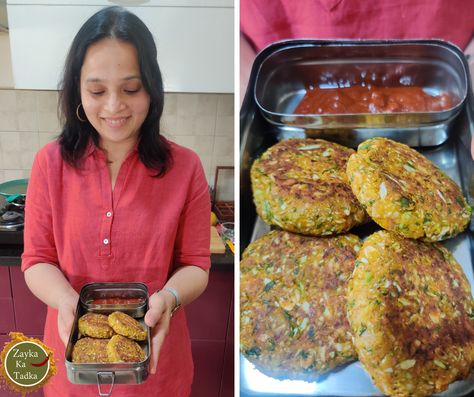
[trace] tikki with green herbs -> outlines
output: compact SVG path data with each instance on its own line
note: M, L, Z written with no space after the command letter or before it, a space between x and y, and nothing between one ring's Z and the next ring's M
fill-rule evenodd
M250 244L243 254L240 266L241 272L240 312L241 316L240 331L241 351L259 370L268 375L279 378L313 380L323 373L356 359L349 325L345 315L347 283L354 267L354 262L361 243L358 237L350 234L331 237L313 237L294 234L283 231L272 231Z
M355 226L366 222L368 218L364 210L355 198L349 185L345 170L348 158L355 151L338 144L319 139L287 139L271 147L252 164L251 173L253 196L258 214L267 224L278 226L285 230L306 235L320 236L337 234L346 232Z
M360 144L357 152L350 157L347 163L347 173L352 190L371 218L383 228L404 237L418 239L429 242L433 242L451 238L464 230L470 221L471 209L457 184L423 155L403 144L384 138L372 138Z
M442 392L454 381L464 379L468 376L474 363L474 304L469 283L460 266L448 250L439 244L432 244L401 237L392 232L380 231L367 238L359 252L353 274L348 284L347 303L347 313L354 338L354 345L362 365L370 375L374 383L384 394L394 396L424 396Z

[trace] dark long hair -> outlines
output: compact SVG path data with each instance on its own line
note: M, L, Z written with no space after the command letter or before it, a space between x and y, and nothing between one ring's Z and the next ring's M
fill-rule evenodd
M157 51L153 36L146 26L136 15L118 6L112 6L100 10L86 21L75 36L66 59L62 80L60 84L59 107L60 118L63 126L59 138L59 142L63 159L74 167L79 168L91 137L97 147L99 143L99 134L88 121L82 122L76 117L76 109L81 102L80 93L80 75L86 52L89 46L103 39L112 38L131 43L136 48L142 81L145 89L150 97L150 108L139 132L138 151L139 157L145 166L157 171L157 176L164 175L171 163L170 146L160 135L160 120L163 112L164 96L162 76L157 61ZM83 111L80 118L84 118Z

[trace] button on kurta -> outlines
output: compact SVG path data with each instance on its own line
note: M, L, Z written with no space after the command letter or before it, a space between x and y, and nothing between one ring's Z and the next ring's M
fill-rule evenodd
M109 244L109 241L106 237L103 241L103 242L105 245Z
M112 212L108 211L106 214L107 217L111 217L112 216Z

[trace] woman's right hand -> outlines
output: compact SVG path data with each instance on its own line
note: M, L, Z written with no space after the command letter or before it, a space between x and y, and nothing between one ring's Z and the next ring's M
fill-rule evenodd
M67 296L63 297L58 305L58 328L59 336L66 347L67 345L72 327L76 310L79 295L76 291L72 290Z

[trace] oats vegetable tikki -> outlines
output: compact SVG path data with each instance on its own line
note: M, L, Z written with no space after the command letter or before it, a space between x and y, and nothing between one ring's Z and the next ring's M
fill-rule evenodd
M349 283L347 299L347 312L354 338L354 343L361 363L379 389L385 394L395 396L426 396L446 390L450 383L468 377L474 362L474 304L469 283L460 266L447 249L440 245L402 238L391 232L381 231L370 236L364 243L358 254L355 270Z
M368 219L364 210L355 197L349 185L345 169L348 158L355 151L338 144L319 139L289 139L278 143L270 148L252 164L251 176L253 196L258 214L268 224L278 226L285 230L306 235L320 236L343 233L364 222Z
M116 333L138 341L144 341L147 337L147 333L143 326L136 320L132 317L127 314L122 312L117 311L112 313L108 316L108 323L110 326Z
M101 314L97 313L89 312L80 317L78 321L78 327L81 334L95 338L108 338L112 337L115 333L108 323L108 316Z
M145 356L144 352L141 348L136 342L121 335L114 335L110 340L107 345L107 352L110 362L140 362L144 360Z
M421 154L405 145L385 138L372 138L360 144L357 153L350 157L347 164L347 173L352 190L371 218L383 228L405 237L431 242L447 239L456 235L464 230L470 220L471 210L458 185Z
M94 338L86 337L78 340L75 344L72 353L72 362L77 363L108 363L109 361L107 350L107 345L110 339L100 339Z
M241 319L240 330L241 351L258 369L267 375L292 379L303 379L310 380L327 371L356 359L356 355L352 344L350 328L345 314L347 282L353 270L356 253L361 245L359 238L353 235L320 238L298 235L282 231L272 231L249 245L243 254L241 264L241 292L240 305Z

